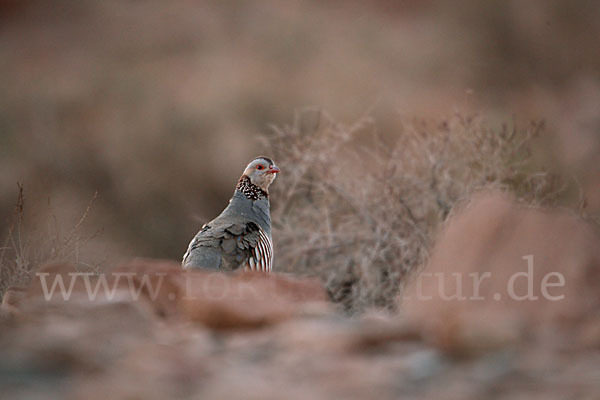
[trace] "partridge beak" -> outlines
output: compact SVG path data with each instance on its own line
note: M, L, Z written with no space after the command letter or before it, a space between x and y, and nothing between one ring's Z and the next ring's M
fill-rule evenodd
M271 165L269 168L268 173L270 173L275 174L280 172L280 169L275 165Z

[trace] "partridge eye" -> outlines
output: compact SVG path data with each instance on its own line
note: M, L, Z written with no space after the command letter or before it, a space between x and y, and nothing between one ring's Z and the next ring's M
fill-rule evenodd
M259 170L263 170L264 168L265 167L261 165L257 165L256 169Z

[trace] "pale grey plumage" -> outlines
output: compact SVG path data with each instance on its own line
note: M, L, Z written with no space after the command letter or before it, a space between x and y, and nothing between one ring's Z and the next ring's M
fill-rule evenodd
M271 231L270 208L267 190L275 175L279 170L271 160L265 157L259 157L250 163L244 172L228 205L218 217L203 226L190 243L182 261L184 268L204 268L222 270L234 270L242 267L254 270L270 271L272 267L273 251ZM260 186L254 184L253 181L259 182ZM257 166L262 171L257 171Z

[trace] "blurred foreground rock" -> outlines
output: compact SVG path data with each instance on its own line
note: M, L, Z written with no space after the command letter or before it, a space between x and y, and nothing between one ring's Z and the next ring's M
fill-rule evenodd
M54 308L65 310L72 308L92 308L109 303L132 303L134 307L157 316L199 323L213 329L235 330L261 327L315 309L326 311L328 307L326 294L318 280L293 278L275 274L269 275L250 273L227 274L200 270L194 271L184 271L179 264L167 261L145 260L141 259L100 274L77 272L72 265L50 265L38 271L32 285L26 290L16 288L11 290L7 307L8 311L19 309L26 311L41 311Z
M142 259L118 267L101 275L80 275L69 264L44 267L29 288L9 290L3 300L0 315L0 394L9 399L93 399L238 398L261 399L399 398L492 399L537 398L549 399L596 398L600 395L600 332L598 277L600 255L596 229L566 212L525 208L498 194L482 194L453 216L441 234L424 273L432 276L414 280L408 288L402 315L384 315L373 312L351 319L335 313L318 281L277 274L219 274L202 271L184 272L177 263ZM533 256L532 294L538 300L512 300L507 287L515 273L529 272L526 256ZM561 273L565 285L548 287L548 294L562 299L545 299L541 286L548 273ZM524 275L513 280L514 294L525 297L530 283ZM491 273L474 292L469 274ZM51 297L52 285L60 277L68 296L63 297L58 282ZM458 289L453 273L466 278ZM459 291L461 298L448 299Z
M600 236L596 226L584 221L565 210L544 210L518 205L505 195L497 193L482 193L475 197L463 210L452 217L439 237L428 266L410 287L405 296L404 308L406 316L433 331L451 336L450 330L462 331L466 334L489 334L500 340L513 340L518 335L532 331L554 331L559 328L578 328L572 334L579 334L582 327L595 325L600 319ZM571 345L581 343L575 340Z

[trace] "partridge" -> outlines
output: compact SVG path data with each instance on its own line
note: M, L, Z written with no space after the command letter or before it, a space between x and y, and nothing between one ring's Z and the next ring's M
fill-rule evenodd
M273 246L271 232L270 207L268 189L280 170L271 159L262 156L254 159L248 164L238 182L234 193L227 206L220 215L203 226L190 243L181 263L184 268L203 268L229 271L241 268L252 270L268 272L272 270L273 254Z

